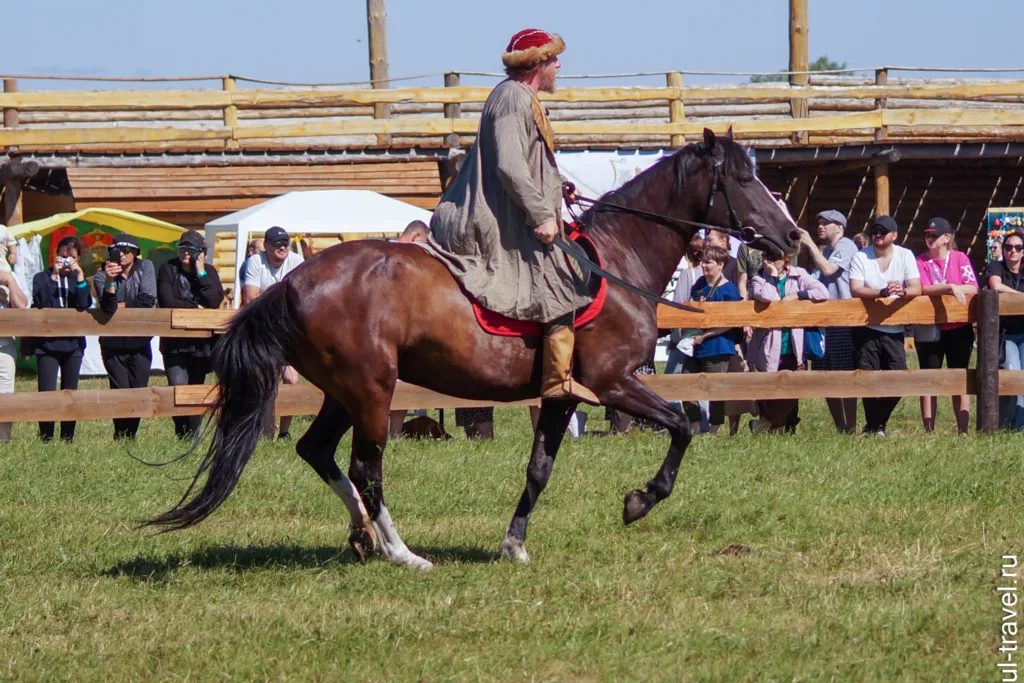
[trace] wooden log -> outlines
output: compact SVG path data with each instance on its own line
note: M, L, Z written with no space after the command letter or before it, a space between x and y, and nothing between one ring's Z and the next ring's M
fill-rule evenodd
M683 100L678 99L669 100L669 121L672 123L682 123L685 119L685 112ZM683 85L683 78L681 72L670 72L666 74L666 85L670 88L681 89ZM685 135L672 135L670 139L671 148L678 148L685 145Z
M878 86L885 86L888 82L888 69L877 69L875 75L875 84ZM875 137L876 141L884 141L888 135L883 117L883 125L878 128L875 133ZM875 99L875 109L884 111L887 107L885 97Z
M995 432L999 425L999 361L1000 323L999 319L1000 299L999 293L991 290L982 290L977 297L978 301L977 314L978 325L977 366L977 431L987 434Z
M225 148L229 151L233 151L238 150L239 146L234 134L238 124L238 110L236 105L231 104L224 107L223 114L223 124L230 132L230 136L225 142ZM234 78L229 76L222 79L222 89L227 92L232 92L236 90L236 83Z
M371 84L372 89L386 89L390 88L389 77L388 48L387 43L385 0L367 0L367 14L369 61ZM374 107L374 119L385 120L391 118L391 110L389 105L385 103L376 103ZM385 134L377 135L377 144L381 146L391 146L391 137Z
M446 119L457 119L461 117L461 105L457 103L444 104L443 114ZM444 75L444 84L446 88L453 88L460 86L460 75L457 73L449 72ZM455 148L459 147L460 141L459 135L454 132L445 136L444 141L445 146L451 148Z
M0 309L0 336L13 337L57 337L94 335L115 337L134 336L173 336L205 338L210 336L210 332L203 330L187 330L177 331L171 328L172 313L175 309L120 309L112 316L97 309L82 312L63 309Z
M19 112L17 108L13 107L8 107L3 109L3 125L7 128L15 128L19 126ZM3 85L2 92L5 94L12 94L17 93L17 79L3 79Z
M875 183L875 216L886 216L890 215L890 188L888 167L888 163L881 163L874 166L873 170Z
M855 299L820 302L791 301L770 303L749 301L724 303L703 303L699 306L705 313L693 313L662 306L658 310L658 328L708 329L716 327L739 327L772 328L826 326L857 327L871 325L900 325L951 322L974 322L976 305L972 297L968 298L968 306L961 306L953 296L867 301Z
M808 43L809 39L809 30L807 6L807 0L790 0L789 27L789 72L807 72L809 68ZM797 119L806 118L808 114L807 99L791 99L792 118ZM809 73L792 73L789 77L789 83L794 86L806 86L809 81ZM792 141L799 144L805 141L808 136L802 131L793 133Z
M31 129L21 128L0 130L0 146L63 145L74 145L108 143L134 143L184 141L222 141L230 137L230 131L223 128L199 129L169 128L112 128L62 129Z

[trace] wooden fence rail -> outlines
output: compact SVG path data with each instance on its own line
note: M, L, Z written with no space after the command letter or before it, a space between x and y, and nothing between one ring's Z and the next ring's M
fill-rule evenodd
M859 326L886 324L900 325L951 322L978 323L978 370L950 370L821 372L815 371L741 374L648 376L640 378L666 400L724 400L831 397L938 396L973 394L979 397L978 429L992 432L997 426L996 396L1024 394L1024 371L998 371L999 315L1024 315L1024 297L1002 296L988 290L970 299L965 307L951 297L923 297L897 301L757 302L705 303L703 313L690 313L662 307L657 318L661 328ZM213 400L215 387L204 385L106 391L67 391L0 395L0 418L4 421L33 421L106 419L116 417L161 417L203 413ZM196 337L224 330L234 312L221 310L121 309L113 317L96 311L81 312L54 309L26 310L0 310L0 336L70 336L75 335ZM392 406L396 409L477 407L492 405L496 402L455 398L405 383L398 383ZM311 414L318 411L324 395L311 385L281 386L276 404L279 415ZM532 399L502 405L534 405L538 400Z
M0 147L43 148L116 145L204 147L213 150L309 145L310 140L333 140L336 146L361 146L380 135L400 136L403 141L429 139L432 144L453 146L476 134L476 117L491 88L458 85L458 74L447 74L448 87L365 89L310 88L238 89L236 79L224 78L221 89L183 90L55 91L19 91L14 82L0 96L0 109L16 114L17 126L0 127ZM665 87L566 87L541 97L551 107L554 131L564 144L655 140L674 147L708 127L721 131L732 124L737 137L765 144L790 144L792 135L812 133L836 138L897 140L942 137L944 131L959 139L1018 139L1024 129L1024 80L963 83L908 82L855 85L811 85L765 84L729 86L683 86L681 73L667 71ZM390 107L391 119L374 116L381 107ZM793 103L799 104L800 117L793 114Z

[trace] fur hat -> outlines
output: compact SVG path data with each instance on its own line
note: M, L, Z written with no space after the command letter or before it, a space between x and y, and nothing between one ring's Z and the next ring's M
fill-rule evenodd
M540 29L524 29L512 37L502 57L503 64L509 69L524 70L532 70L545 61L565 51L565 44L562 38L556 34L550 34Z

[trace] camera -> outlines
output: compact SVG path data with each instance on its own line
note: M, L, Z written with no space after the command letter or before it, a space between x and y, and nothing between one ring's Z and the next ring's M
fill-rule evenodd
M70 268L74 262L74 259L70 257L58 257L56 260L56 264L58 268L65 269Z
M111 246L108 250L108 262L120 263L122 252L122 248Z

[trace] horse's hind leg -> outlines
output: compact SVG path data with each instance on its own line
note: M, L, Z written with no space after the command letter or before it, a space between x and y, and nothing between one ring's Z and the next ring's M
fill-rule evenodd
M384 503L382 462L388 434L390 412L391 392L382 397L383 392L375 391L373 397L360 401L360 413L355 415L349 476L364 500L376 535L377 547L388 561L425 570L431 569L433 564L409 550L400 537Z
M307 431L295 446L297 452L342 500L349 512L351 521L349 543L361 562L365 563L366 554L373 551L375 544L374 530L368 513L354 485L338 466L334 457L340 440L353 424L347 411L330 395L326 395L320 411Z
M555 458L577 403L573 401L559 400L544 400L542 405L534 440L533 449L527 469L527 482L501 546L501 556L515 559L523 563L528 563L528 555L524 545L529 518L540 494L546 486L553 468Z
M622 521L627 525L647 515L654 505L671 494L684 453L692 439L692 433L689 421L682 412L674 409L664 400L632 375L610 390L601 393L602 403L637 417L655 422L667 428L671 437L670 447L663 463L655 477L647 482L645 491L635 490L625 496Z

